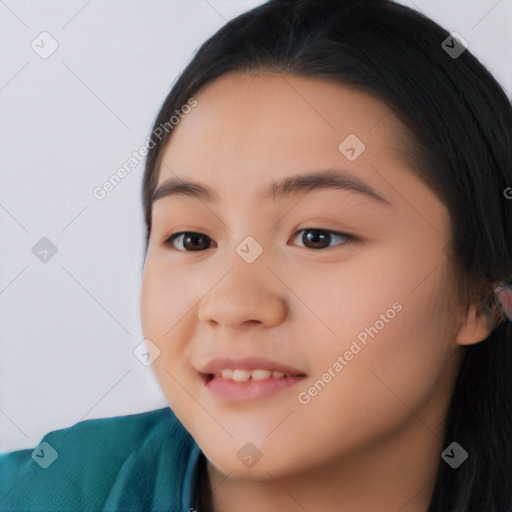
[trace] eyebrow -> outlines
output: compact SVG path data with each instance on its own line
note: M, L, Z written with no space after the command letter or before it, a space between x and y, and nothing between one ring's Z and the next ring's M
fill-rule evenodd
M330 169L310 172L287 177L279 181L274 181L265 189L258 194L258 199L268 202L274 202L303 191L309 191L323 189L335 189L356 192L372 199L382 204L390 205L392 204L366 183L340 169ZM153 202L161 198L179 195L184 195L201 199L206 202L218 203L220 198L217 192L209 186L193 181L187 181L177 178L170 178L157 187L152 196Z

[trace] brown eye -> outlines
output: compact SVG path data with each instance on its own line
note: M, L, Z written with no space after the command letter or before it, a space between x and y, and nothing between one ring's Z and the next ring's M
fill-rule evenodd
M303 247L314 249L323 249L333 247L328 244L334 239L340 240L343 242L336 245L344 245L356 239L351 235L329 230L325 230L317 228L306 228L296 232L295 237L301 233L303 234L299 238L303 243Z
M208 248L210 239L208 236L201 233L189 232L182 232L180 233L176 233L172 235L167 239L165 243L170 245L174 248L176 248L174 241L179 240L183 245L183 249L178 248L177 250L184 252L200 251Z

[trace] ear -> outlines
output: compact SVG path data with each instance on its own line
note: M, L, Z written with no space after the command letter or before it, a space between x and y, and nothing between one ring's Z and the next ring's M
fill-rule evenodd
M472 304L463 318L456 338L456 343L460 345L470 345L478 343L486 339L499 322L499 313L494 306L488 313L487 313L475 304Z

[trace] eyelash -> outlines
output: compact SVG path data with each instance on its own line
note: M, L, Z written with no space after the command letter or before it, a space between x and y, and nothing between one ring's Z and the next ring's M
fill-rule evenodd
M357 240L357 237L350 234L327 229L315 228L304 228L295 232L293 238L296 238L299 233L306 231L315 231L320 232L324 234L326 233L341 237L345 239L344 243L339 244L338 246L344 246ZM190 231L184 231L171 234L165 241L164 244L170 246L171 248L180 252L202 252L205 250L191 251L183 250L175 248L173 244L176 239L183 235L203 235L209 238L208 236L201 233ZM311 249L309 250L318 251L325 250L334 247L328 247L324 248ZM301 246L302 247L308 249L307 247Z

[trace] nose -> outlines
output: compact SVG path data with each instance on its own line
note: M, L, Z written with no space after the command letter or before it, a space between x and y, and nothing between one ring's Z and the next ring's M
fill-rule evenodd
M262 262L248 264L242 261L234 264L231 270L216 284L209 291L200 302L198 308L198 316L200 321L216 328L222 327L230 329L237 329L250 326L271 327L278 325L284 321L288 311L288 307L282 283L275 276Z

